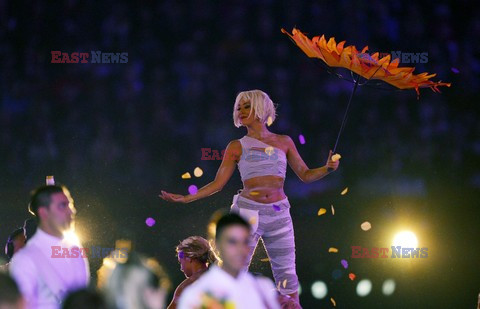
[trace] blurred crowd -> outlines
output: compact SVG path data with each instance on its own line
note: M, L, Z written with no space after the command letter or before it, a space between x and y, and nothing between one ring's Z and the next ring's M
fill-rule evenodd
M291 135L298 142L297 136L302 133L307 140L300 150L309 166L323 164L335 141L352 84L327 73L319 61L309 59L279 31L283 27L290 31L294 25L311 36L324 34L357 46L369 45L372 51L428 52L428 63L415 65L418 73L425 71L438 73L433 79L453 82L452 88L442 88L442 95L423 88L418 102L414 90L398 91L386 85L366 84L356 95L338 151L345 154L344 166L354 178L363 173L362 162L375 161L370 173L422 174L424 168L449 167L478 186L480 179L469 166L480 152L478 113L471 102L478 98L480 65L478 37L480 33L480 15L468 0L454 6L406 1L372 2L338 1L334 6L327 2L238 1L219 3L213 1L103 2L70 0L51 8L46 2L36 1L25 7L19 1L0 1L0 53L1 57L0 138L0 163L5 175L19 178L28 186L32 186L31 174L55 166L82 182L102 173L114 182L132 178L145 185L158 186L175 178L186 168L201 163L201 147L224 149L230 140L241 137L244 132L235 128L232 122L233 100L239 91L258 88L266 91L278 106L279 120L270 128L276 132ZM67 52L128 52L128 64L51 64L51 50ZM204 168L213 172L219 165L208 161Z

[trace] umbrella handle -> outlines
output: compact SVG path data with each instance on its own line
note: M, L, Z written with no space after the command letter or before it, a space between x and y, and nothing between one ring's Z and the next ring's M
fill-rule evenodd
M359 75L355 81L354 86L354 87L351 93L347 106L342 122L341 127L338 134L333 151L333 153L335 153L339 140L340 136L342 132L346 122L347 116L352 99L354 94L355 94L358 84L359 84L360 77Z

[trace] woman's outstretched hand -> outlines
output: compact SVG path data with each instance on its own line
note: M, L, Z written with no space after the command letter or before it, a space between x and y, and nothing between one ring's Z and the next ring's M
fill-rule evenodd
M336 154L332 156L332 150L330 150L326 165L327 166L327 170L330 172L337 170L339 165L339 159L342 157L338 154Z
M166 201L171 202L186 203L185 197L186 196L177 194L169 193L167 192L162 190L160 195L158 196L161 198Z

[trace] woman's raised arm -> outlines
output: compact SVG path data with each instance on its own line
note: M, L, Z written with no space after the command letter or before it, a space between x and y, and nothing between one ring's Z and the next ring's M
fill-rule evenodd
M221 164L217 172L215 179L211 182L199 189L196 194L180 195L166 192L162 190L159 197L167 201L172 202L189 203L204 198L220 191L221 191L231 177L236 167L236 163L239 159L242 153L241 143L237 140L233 140L227 146Z

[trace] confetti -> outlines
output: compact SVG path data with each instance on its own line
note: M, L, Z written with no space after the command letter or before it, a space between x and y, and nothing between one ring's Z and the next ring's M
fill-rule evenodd
M348 262L347 261L343 259L342 261L341 259L341 262L342 266L346 269L348 268Z
M148 227L150 227L154 226L156 222L153 218L149 217L150 218L147 218L145 222Z
M287 283L287 279L286 278L283 282L283 288L286 288Z
M280 211L281 210L280 206L274 204L273 207L274 210L276 211Z
M301 145L305 144L305 139L303 135L301 133L299 136L299 140L300 144L303 144Z
M251 225L255 225L256 221L257 223L256 217L251 217L249 220L249 222Z
M451 69L453 73L458 74L459 72L459 70L457 68L453 67Z
M330 298L330 300L332 303L334 307L336 307L336 303L334 299L332 298Z
M365 231L367 231L371 229L371 224L367 221L361 224L361 229Z
M348 191L348 187L346 187L341 193L341 195L345 195Z
M356 276L354 273L350 273L349 276L350 280L353 280L351 281L355 280Z
M268 146L270 147L265 148L265 153L270 156L274 153L274 148L272 146Z
M190 185L188 188L188 192L192 195L193 195L197 194L198 190L197 186L193 185Z
M259 192L255 191L253 191L249 193L251 194L249 195L254 196L259 195Z
M194 175L197 177L201 177L203 174L203 170L201 168L197 167L194 169Z
M263 262L268 262L271 260L268 258L264 258L259 261Z
M334 154L331 158L332 161L334 162L338 161L341 157L341 155L339 154Z
M184 257L184 252L183 251L179 251L178 253L178 257L181 259L185 258Z
M335 212L333 205L331 205L332 216L333 214L334 216Z
M267 119L267 126L271 126L271 125L273 122L272 118L270 115Z
M184 179L190 179L191 177L190 173L188 172L185 173L181 176L183 180Z
M318 216L320 216L326 213L326 209L324 208L320 208L318 212Z
M333 247L330 247L329 249L329 253L337 253L338 251L338 249Z
M46 176L46 185L48 186L53 185L51 186L55 185L55 183L54 176Z

